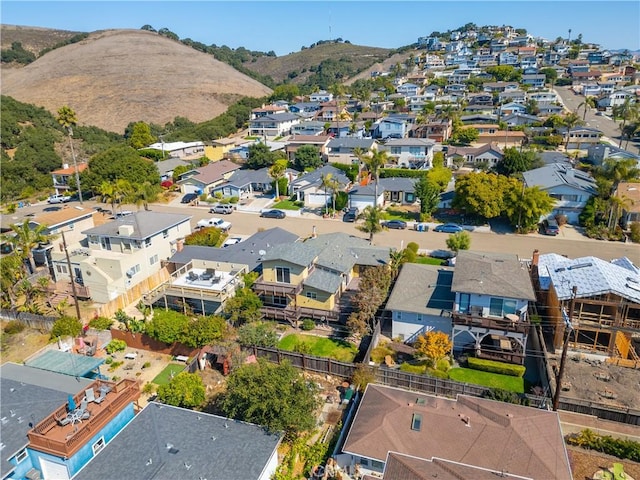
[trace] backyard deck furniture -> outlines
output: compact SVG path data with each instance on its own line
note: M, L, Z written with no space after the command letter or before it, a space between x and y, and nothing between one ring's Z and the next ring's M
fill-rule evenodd
M195 281L199 279L198 275L193 272L194 271L189 271L188 275L187 276L187 280L190 281Z
M85 390L85 397L88 403L89 402L95 402L95 392L93 388L88 388L90 389Z

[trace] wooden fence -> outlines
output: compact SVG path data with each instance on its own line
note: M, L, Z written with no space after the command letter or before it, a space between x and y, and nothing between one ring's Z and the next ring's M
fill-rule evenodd
M112 328L111 333L112 339L116 339L124 341L130 348L140 349L157 353L167 354L175 356L180 355L191 357L197 355L199 349L186 346L176 342L172 345L168 345L143 333L134 333L122 330Z
M590 415L606 420L622 423L640 426L640 410L631 408L617 407L609 405L577 399L564 398L561 396L559 402L559 409L562 410Z
M18 321L32 328L48 331L52 330L53 325L57 319L57 317L40 315L6 309L0 309L0 319L7 321Z
M100 306L96 313L100 316L112 318L117 311L125 308L142 298L142 295L149 292L170 279L170 274L166 268L162 269L148 277L129 289L124 293L107 303Z

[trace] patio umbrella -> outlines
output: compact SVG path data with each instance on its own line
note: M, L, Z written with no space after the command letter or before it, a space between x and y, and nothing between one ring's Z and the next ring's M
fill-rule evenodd
M69 411L73 411L76 409L76 405L72 395L70 393L68 396L68 409Z

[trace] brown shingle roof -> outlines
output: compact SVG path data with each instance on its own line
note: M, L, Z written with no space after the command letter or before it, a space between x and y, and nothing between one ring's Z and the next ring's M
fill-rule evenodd
M191 177L206 185L208 185L216 181L219 181L223 179L225 174L232 172L241 168L240 166L228 160L222 160L210 163L204 167L200 167L196 169L199 173L193 177Z
M538 479L571 480L571 473L557 413L543 410L490 400L459 395L455 400L418 393L370 383L366 390L345 441L343 452L384 462L389 452L397 452L419 458L438 458L473 466ZM411 430L413 414L422 414L422 426L419 431ZM424 400L424 404L416 404L417 399Z
M91 209L77 206L75 207L69 207L65 206L59 210L45 213L36 216L33 220L36 223L50 227L73 220L93 215L95 211Z

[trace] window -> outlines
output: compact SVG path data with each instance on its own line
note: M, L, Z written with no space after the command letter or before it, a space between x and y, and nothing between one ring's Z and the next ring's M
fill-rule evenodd
M150 265L153 265L158 262L158 254L154 254L150 259Z
M151 245L151 238L149 237L145 239L145 247L150 247Z
M363 466L369 466L369 462L368 459L363 458L360 460L360 464Z
M165 230L162 232L163 238L168 238L169 234L168 235L168 230Z
M111 245L110 238L108 237L101 237L101 245L103 249L107 250L111 250Z
M290 269L287 267L276 267L276 282L279 283L290 283Z
M384 463L379 461L373 460L372 459L371 464L372 469L375 469L381 471L384 467Z
M305 293L306 297L310 299L317 299L317 293L315 292L309 291Z
M507 314L512 314L516 312L516 300L510 299L491 298L490 303L490 316L501 317Z
M462 293L460 295L459 312L462 313L469 313L470 303L470 294Z
M421 430L422 416L421 414L414 413L412 419L411 429L415 431L419 431Z
M101 437L100 439L95 442L92 446L93 454L95 455L104 448L105 444L104 437Z
M63 265L56 265L56 269L58 273L67 274L68 272L67 267Z
M131 243L128 241L122 241L122 248L123 252L131 252Z
M28 455L26 449L22 449L18 454L16 454L15 458L17 463L20 463L26 459Z

